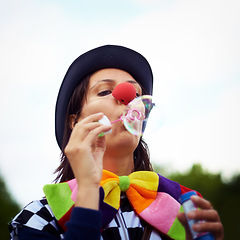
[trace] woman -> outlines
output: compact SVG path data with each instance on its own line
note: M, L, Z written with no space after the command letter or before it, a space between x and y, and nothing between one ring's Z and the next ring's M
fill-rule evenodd
M134 135L127 131L122 121L105 125L100 122L105 114L111 122L116 121L126 112L128 106L124 99L114 97L112 93L116 87L127 82L136 90L136 97L152 93L153 78L151 69L146 59L138 53L132 50L121 46L107 45L92 50L82 55L74 61L67 72L60 89L56 106L56 137L62 152L61 163L57 170L58 175L56 180L61 183L44 186L46 198L30 203L15 218L11 223L10 228L12 239L101 239L191 239L186 222L186 218L178 201L179 196L188 189L152 172L147 146L139 135ZM193 227L198 232L210 231L218 240L223 239L223 228L218 215L209 202L202 198L196 197L192 199L201 209L190 213L188 218L205 220L206 222ZM111 130L111 134L101 135ZM138 184L132 184L137 178ZM179 221L184 225L186 232Z

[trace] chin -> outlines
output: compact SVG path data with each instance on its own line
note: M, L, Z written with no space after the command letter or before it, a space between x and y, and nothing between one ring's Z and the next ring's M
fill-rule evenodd
M122 131L122 132L115 135L116 134L113 134L106 136L106 141L107 147L112 148L117 148L121 149L124 148L131 149L134 151L139 143L140 140L140 136L137 136L130 133L126 130L124 131Z

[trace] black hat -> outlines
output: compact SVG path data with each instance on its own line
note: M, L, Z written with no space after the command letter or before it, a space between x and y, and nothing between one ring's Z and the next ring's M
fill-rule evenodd
M56 104L55 119L55 132L57 141L60 148L62 148L62 142L64 131L65 117L69 101L72 95L74 90L79 83L87 76L99 70L106 68L117 68L126 71L145 89L148 95L152 95L153 77L151 68L148 62L142 55L135 51L131 49L122 46L110 45L106 45L91 50L83 54L76 59L70 66L64 78L59 91L57 100Z

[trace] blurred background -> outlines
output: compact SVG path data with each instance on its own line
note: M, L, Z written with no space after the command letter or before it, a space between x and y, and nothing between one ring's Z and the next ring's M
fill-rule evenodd
M82 53L100 45L111 44L124 45L142 53L151 64L154 76L154 99L156 107L148 122L144 137L149 145L154 170L161 174L199 191L212 202L219 212L225 228L226 239L236 239L240 222L238 218L240 214L240 106L240 2L236 0L204 0L200 1L182 0L123 0L119 1L105 0L100 1L96 0L89 1L75 0L68 1L58 0L0 0L0 75L1 79L0 96L1 121L0 126L0 199L1 203L0 230L1 239L8 239L7 224L10 220L24 205L43 196L42 186L55 180L53 173L59 163L60 151L55 140L54 125L55 102L61 82L70 64Z

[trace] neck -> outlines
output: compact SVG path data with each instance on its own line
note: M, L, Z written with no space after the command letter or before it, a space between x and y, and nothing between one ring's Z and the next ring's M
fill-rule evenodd
M104 156L103 163L103 167L104 169L112 172L119 176L128 175L133 171L134 167L134 165L133 154L124 156L116 156L105 154Z

